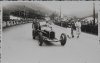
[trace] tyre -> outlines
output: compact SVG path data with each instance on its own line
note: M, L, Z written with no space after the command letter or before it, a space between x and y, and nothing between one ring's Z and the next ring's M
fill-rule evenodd
M64 46L66 44L67 38L65 34L63 32L60 37L60 41L62 46Z
M42 46L43 42L43 37L41 31L39 34L39 46Z
M32 34L33 39L35 39L35 31L33 29Z

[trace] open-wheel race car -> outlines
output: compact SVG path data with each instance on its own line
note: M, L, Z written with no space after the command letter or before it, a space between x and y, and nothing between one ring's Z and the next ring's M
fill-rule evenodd
M42 46L43 42L46 42L44 41L49 42L47 41L52 42L60 42L63 47L66 43L67 38L65 34L63 33L61 34L60 39L58 39L55 37L55 33L50 25L47 24L49 23L43 22L38 22L32 25L33 30L32 31L33 40L34 39L36 38L37 35L39 39L39 46Z

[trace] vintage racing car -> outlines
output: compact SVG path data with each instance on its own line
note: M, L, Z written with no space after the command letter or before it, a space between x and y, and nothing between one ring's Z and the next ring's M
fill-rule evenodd
M33 27L32 34L34 40L37 35L39 39L39 46L43 46L42 45L44 41L49 42L47 41L52 42L60 42L63 47L66 43L67 38L65 34L63 32L61 35L59 40L55 37L55 33L50 25L47 25L49 24L44 21L41 22L37 22L34 24L32 26L32 29Z

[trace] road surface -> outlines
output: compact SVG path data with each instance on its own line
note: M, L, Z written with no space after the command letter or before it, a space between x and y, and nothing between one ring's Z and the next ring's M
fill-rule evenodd
M67 38L67 42L65 46L61 46L60 42L52 42L44 43L43 46L39 46L38 44L38 40L33 40L32 37L32 25L33 24L30 23L26 24L10 27L3 30L2 51L2 63L100 63L100 45L98 40L98 36L84 33L81 33L80 38ZM59 39L60 34L63 32L70 36L70 29L63 28L55 25L53 25L53 28L56 33L56 37Z

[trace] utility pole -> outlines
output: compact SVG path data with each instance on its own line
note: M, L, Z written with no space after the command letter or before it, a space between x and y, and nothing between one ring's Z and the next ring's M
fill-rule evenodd
M25 5L22 7L24 7L23 11L24 15L23 13L24 17L23 15L24 19L24 23L26 23L25 16L26 18L25 14L26 16L25 11Z
M95 2L93 2L93 25L95 25ZM94 1L95 0L93 0L93 1Z
M62 14L61 11L62 13L61 8L61 4L60 6L60 22L62 19ZM62 23L61 21L61 25L62 27Z
M59 17L61 21L62 14L61 16L61 4L60 6L60 17Z

